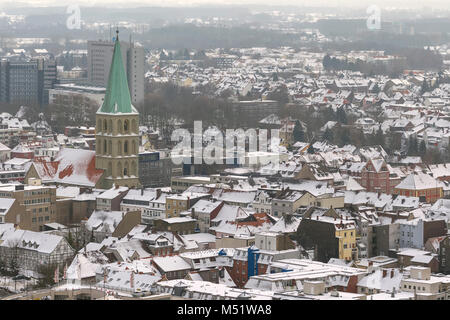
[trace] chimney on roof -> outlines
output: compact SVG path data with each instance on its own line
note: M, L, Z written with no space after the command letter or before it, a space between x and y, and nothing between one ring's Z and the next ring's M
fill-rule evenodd
M383 277L384 279L387 275L387 270L385 269L381 270L383 271Z
M161 189L157 188L159 189L156 189L156 199L158 199L161 195Z
M392 279L394 276L394 269L391 269L390 276Z
M391 293L391 297L394 298L395 296L396 290L394 286Z
M319 216L317 214L316 219L317 220L319 220Z
M144 192L144 187L141 187L141 196L143 196Z
M367 267L368 273L373 273L373 263L374 262L370 261L368 263L368 269Z

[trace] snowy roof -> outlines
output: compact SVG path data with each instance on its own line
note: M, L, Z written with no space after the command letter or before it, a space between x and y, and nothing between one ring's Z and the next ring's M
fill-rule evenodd
M213 198L222 201L233 203L247 204L251 203L254 199L256 194L256 192L229 191L227 190L219 189L221 190L216 190L213 194Z
M80 249L79 252L90 251L95 251L100 250L103 246L102 244L94 242L89 242L85 247L85 248Z
M220 210L215 218L210 221L223 221L221 220L230 221L234 221L237 219L248 217L249 214L243 209L241 208L242 207L225 204Z
M392 294L392 290L391 289L391 294L389 291L385 292L381 292L376 294L370 295L367 296L367 300L415 300L415 294L412 292L403 292L403 291Z
M450 163L445 163L447 164L437 164L431 165L430 164L429 169L434 177L437 178L442 177L446 177L450 176Z
M350 177L349 178L347 182L346 189L348 191L361 191L365 190L354 178Z
M13 158L4 162L4 165L11 166L23 166L28 163L32 161L31 159L23 158Z
M108 263L108 258L102 253L98 251L88 251L85 253L78 253L75 257L70 265L67 269L67 279L72 279L79 280L92 277L95 277L98 266L99 265Z
M295 183L283 183L284 186L287 187L292 190L303 191L307 191L316 197L321 195L326 194L334 193L334 188L330 187L329 187L327 182L323 182L310 180L302 180L304 181L299 181Z
M392 291L394 287L397 291L399 289L400 285L403 275L398 269L391 269L387 270L377 269L373 273L369 274L360 280L357 285L363 287L371 289L375 289L386 292Z
M15 228L13 223L3 223L1 224L0 225L0 240L2 240L6 234L7 233L14 232Z
M180 257L190 260L197 259L202 259L214 257L214 258L218 256L220 251L220 249L208 249L210 250L194 251L190 252L186 252L180 253Z
M45 224L45 226L51 229L56 230L62 230L68 228L64 225L56 222L53 222Z
M105 270L114 271L133 271L140 274L148 274L153 275L160 276L160 272L152 265L152 259L141 258L143 259L138 259L131 261L119 261L108 264L102 265L99 266L96 271L98 275L104 275Z
M156 189L151 188L148 188L144 189L130 189L127 194L123 199L124 200L133 200L148 201L152 200L156 197L157 193Z
M296 232L301 221L301 219L292 216L290 217L290 221L288 223L286 216L282 216L272 227L270 227L269 231L274 232L291 233Z
M418 249L412 248L401 248L397 250L397 255L401 255L413 257L423 255L431 255L431 252L426 251Z
M228 272L226 268L223 268L224 274L223 278L221 277L219 277L219 284L225 285L232 288L232 287L236 287L236 285L232 278Z
M66 187L62 186L58 186L56 190L56 195L57 197L72 198L78 196L80 193L80 188L78 187L70 186Z
M94 211L86 223L86 229L90 231L92 230L101 231L109 233L113 233L118 224L122 221L125 212L119 211Z
M146 258L152 255L144 248L142 241L138 239L131 239L129 240L124 238L120 241L113 243L103 252L107 252L111 251L115 252L116 258L121 261L129 261L133 260L133 255L137 254L137 258Z
M12 206L14 204L15 200L14 198L0 198L0 216L2 216L6 215Z
M416 255L418 256L414 256L411 260L411 263L419 263L428 264L436 257L429 255Z
M194 209L196 213L210 213L220 205L221 203L222 202L218 201L215 202L203 199L201 199L195 203L196 204L192 206L191 209L193 208Z
M196 233L194 234L190 234L182 235L182 237L188 240L194 241L198 243L207 243L214 242L215 244L216 239L215 235L208 233Z
M11 150L13 151L11 152L18 153L29 153L34 152L24 144L19 144Z
M414 172L410 174L399 183L395 188L398 189L417 190L421 190L433 188L437 188L437 181L432 177L427 174Z
M11 151L11 149L5 145L1 143L0 144L0 151L4 152L5 151Z
M199 300L209 300L214 298L212 297L225 297L228 299L239 299L242 297L246 297L252 300L268 300L272 299L274 292L264 290L230 288L229 286L219 283L220 284L204 281L197 281L182 279L175 279L177 280L162 281L157 283L158 289L162 291L167 288L173 290L174 287L181 286L185 287L185 291L184 297L187 298Z
M392 195L383 194L379 194L375 192L357 191L358 192L352 191L345 191L344 204L361 205L368 205L373 206L377 208L383 208L388 204L392 203Z
M135 273L133 275L133 283L131 283L132 273L134 271L119 271L115 270L108 273L106 281L102 280L97 283L98 286L103 287L103 286L110 289L129 291L138 292L149 292L153 284L159 281L162 278L158 275L145 274ZM133 284L133 288L131 287Z
M169 256L167 257L157 257L153 258L153 262L164 272L168 272L191 269L191 265L185 261L185 260L178 256Z
M173 217L171 218L161 219L167 223L171 224L174 223L183 223L196 221L197 220L187 217Z
M345 260L336 258L331 258L328 262L328 264L332 264L342 266L349 266L349 268L352 264L351 260L350 262L349 262Z
M103 170L96 168L95 161L95 151L79 149L64 148L60 150L54 161L35 161L33 164L38 173L39 177L44 181L52 181L56 183L67 184L71 185L95 187L103 173Z
M109 189L97 196L98 199L107 199L111 200L117 197L124 192L125 192L130 188L123 186L118 186L116 187L114 186L110 189Z
M49 254L53 252L64 238L61 236L51 234L36 232L25 230L16 230L11 233L5 233L2 239L3 241L0 246L7 247L17 246L21 248L30 250Z

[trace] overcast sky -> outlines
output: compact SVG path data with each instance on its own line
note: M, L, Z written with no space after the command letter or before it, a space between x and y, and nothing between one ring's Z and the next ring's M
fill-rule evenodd
M37 6L63 6L73 4L78 4L81 6L92 6L107 5L113 7L159 6L191 6L209 4L223 5L224 4L241 4L250 6L255 3L260 4L276 5L315 6L363 7L367 7L374 4L384 7L421 8L425 6L437 9L450 9L450 0L131 0L127 1L119 0L31 0L20 0L16 1L4 0L0 0L0 8L10 6L26 5Z

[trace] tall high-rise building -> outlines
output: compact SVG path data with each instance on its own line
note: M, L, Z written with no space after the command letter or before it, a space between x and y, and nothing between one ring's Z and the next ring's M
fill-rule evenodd
M134 104L139 104L143 102L144 98L144 86L145 72L144 68L145 62L145 53L143 47L139 46L132 42L130 42L131 44L127 54L127 69L128 83L130 91L131 99Z
M138 104L142 102L144 98L144 67L145 55L143 47L137 45L132 42L121 42L121 49L122 61L124 61L124 67L128 82L131 99L134 104ZM114 42L106 41L88 41L88 81L93 85L106 87L110 70L114 47Z
M6 60L1 60L0 63L0 102L9 102L9 68L9 62Z
M35 104L39 104L39 78L38 65L37 61L2 61L0 68L0 101L10 103Z
M6 60L0 62L0 102L40 105L48 104L48 98L49 90L53 88L57 78L56 66L56 62L52 59L36 58L36 59L12 61Z
M114 44L114 48L106 90L105 98L102 105L97 112L96 117L96 168L105 170L105 187L109 189L113 184L121 186L136 187L140 186L138 175L139 165L138 159L139 147L139 114L133 105L131 100L125 68L123 62L121 49L117 30L117 36Z
M57 79L57 67L55 59L47 59L39 58L35 60L37 60L38 66L39 88L39 100L41 105L45 105L49 103L49 90L53 89L56 83Z

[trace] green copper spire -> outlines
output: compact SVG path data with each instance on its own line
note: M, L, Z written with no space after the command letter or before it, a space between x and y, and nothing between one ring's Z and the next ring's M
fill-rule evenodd
M120 32L116 30L117 35L115 41L113 56L110 70L106 92L103 104L98 112L105 113L134 113L136 111L132 105L127 79L123 63L118 33Z

